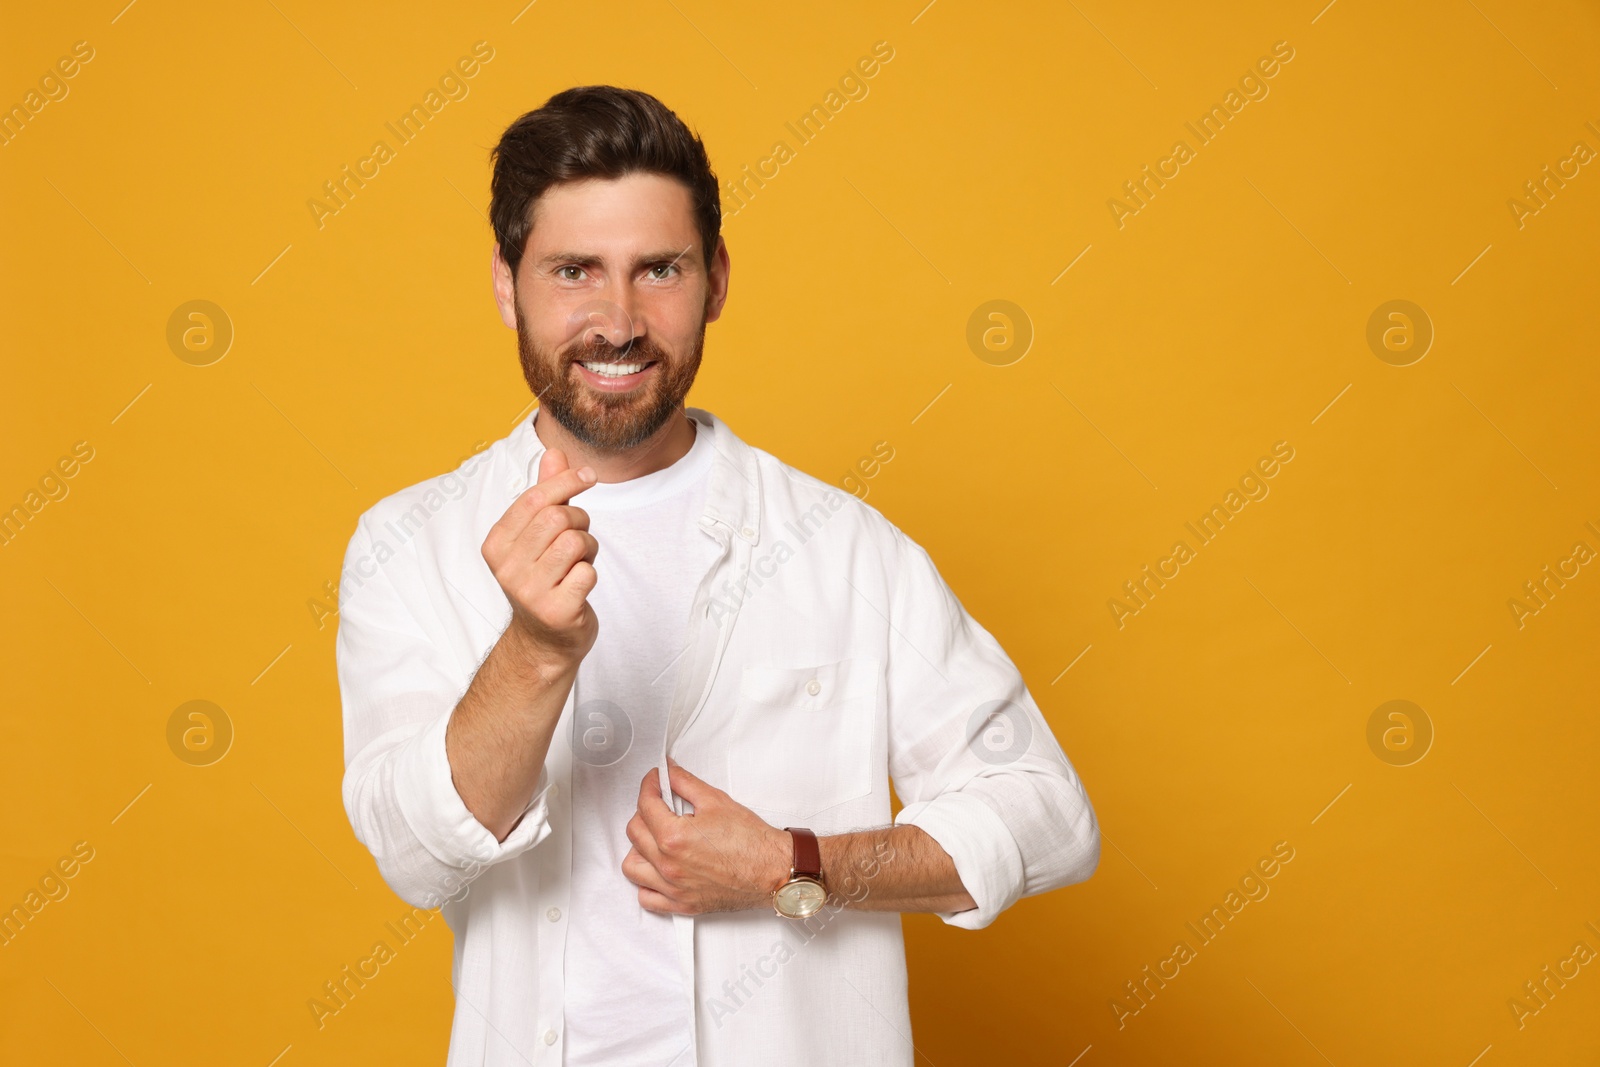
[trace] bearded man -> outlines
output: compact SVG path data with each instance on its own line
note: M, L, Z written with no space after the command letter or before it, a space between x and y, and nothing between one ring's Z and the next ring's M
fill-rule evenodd
M982 929L1019 898L1085 880L1099 863L1098 822L1081 783L1009 657L958 601L925 552L872 506L779 461L685 399L700 366L706 329L724 310L731 278L716 181L701 141L653 95L591 85L564 91L512 123L493 152L493 293L539 407L512 432L454 470L384 498L361 516L347 551L336 649L347 747L343 797L353 827L392 890L418 908L440 907L455 937L450 1065L912 1065L913 1057L900 912L932 912L953 928Z

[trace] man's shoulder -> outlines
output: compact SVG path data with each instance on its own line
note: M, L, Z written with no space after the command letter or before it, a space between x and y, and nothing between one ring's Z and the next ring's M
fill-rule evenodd
M452 469L421 480L386 495L368 507L357 519L355 537L378 540L384 533L408 541L429 529L436 536L446 528L472 524L487 501L499 501L501 512L513 494L513 480L520 462L519 437L526 425L487 445L481 439Z
M763 518L780 525L787 523L814 532L819 524L825 524L842 536L866 540L886 548L905 536L901 530L875 507L856 495L791 465L766 450L749 445L755 454L762 473L763 493L775 513Z

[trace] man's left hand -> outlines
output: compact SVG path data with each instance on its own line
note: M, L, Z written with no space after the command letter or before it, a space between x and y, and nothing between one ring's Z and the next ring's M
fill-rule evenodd
M625 828L632 847L621 865L622 873L637 886L640 906L651 913L692 915L770 906L773 890L789 875L792 856L792 837L669 759L669 782L672 792L693 804L693 814L677 816L661 797L658 769L652 768L642 779L637 811Z

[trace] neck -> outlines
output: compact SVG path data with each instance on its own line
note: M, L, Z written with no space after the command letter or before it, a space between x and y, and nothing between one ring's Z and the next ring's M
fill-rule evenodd
M630 449L619 451L596 450L583 443L551 416L534 417L533 424L537 437L547 449L560 449L565 455L572 470L587 465L593 468L600 483L622 482L647 475L666 468L688 453L697 432L681 407L676 413L644 441Z

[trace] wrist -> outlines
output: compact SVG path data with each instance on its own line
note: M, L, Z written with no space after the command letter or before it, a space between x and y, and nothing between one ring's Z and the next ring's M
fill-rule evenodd
M776 827L769 827L769 848L765 851L766 860L761 869L765 872L760 885L761 893L760 904L770 906L772 893L789 880L793 867L793 837L787 830Z
M531 683L546 686L575 677L582 656L575 657L553 649L528 632L514 616L502 634L499 643L504 648L519 674Z
M829 898L821 857L820 839L811 829L794 827L782 830L790 839L790 868L782 883L772 894L774 911L781 917L798 920L808 918L822 908Z

